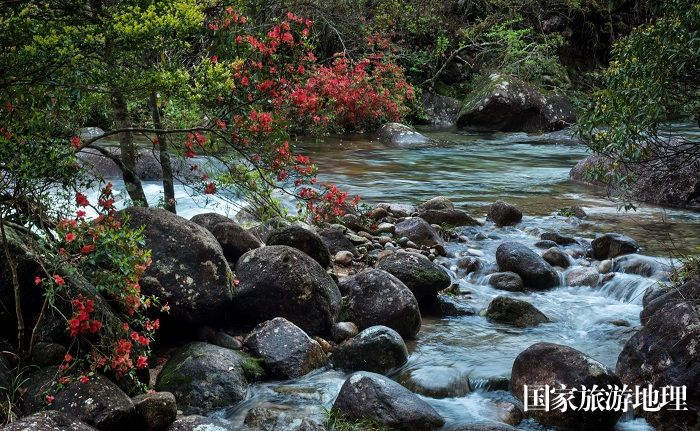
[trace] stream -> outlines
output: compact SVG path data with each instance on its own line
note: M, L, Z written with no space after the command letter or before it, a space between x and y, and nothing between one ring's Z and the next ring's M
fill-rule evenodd
M569 181L569 169L588 155L585 147L563 132L537 136L515 133L480 134L442 131L425 133L441 141L440 145L421 147L391 147L361 138L330 139L302 144L302 151L318 164L321 180L331 180L368 202L418 203L442 194L477 218L483 218L491 202L502 198L523 210L523 222L514 227L496 228L491 224L457 229L467 242L451 242L446 245L449 257L436 260L452 270L460 292L454 300L470 305L478 315L437 319L425 318L416 340L409 341L409 362L389 376L401 381L407 376L422 386L460 381L467 387L464 395L438 399L423 397L447 420L447 424L499 422L503 411L499 400L508 398L507 381L515 357L535 342L545 341L568 345L588 354L613 369L624 345L638 324L643 292L664 278L675 253L696 251L700 244L700 213L642 205L634 212L623 212L601 192ZM597 233L618 232L632 237L641 245L640 254L653 257L659 269L649 277L620 273L599 288L561 286L546 292L513 293L492 289L488 284L488 276L482 272L461 275L455 263L462 256L478 256L489 266L495 264L495 250L502 241L518 241L536 250L534 245L542 232L557 232L591 240ZM248 399L235 407L212 413L241 424L250 409L256 407L283 413L275 420L296 422L307 416L323 417L325 409L330 408L346 374L332 370L318 370L298 380L251 384ZM533 328L520 329L493 323L478 314L497 295L507 295L528 300L552 321ZM229 212L224 201L194 202L178 189L179 213L188 218L198 212ZM575 204L582 206L589 216L582 220L556 215L560 209ZM643 420L624 418L616 425L619 430L651 430ZM677 132L700 139L699 129L680 125ZM160 190L157 183L145 183L150 197L157 201ZM525 430L546 429L528 419L516 427ZM582 265L579 259L568 271Z

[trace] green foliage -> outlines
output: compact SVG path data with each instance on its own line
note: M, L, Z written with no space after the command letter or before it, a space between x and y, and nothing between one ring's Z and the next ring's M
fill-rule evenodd
M338 411L331 409L326 409L325 411L326 419L323 425L330 431L392 431L392 429L384 426L371 419L364 419L355 421L344 418Z
M691 254L680 258L680 265L672 271L670 278L674 285L679 286L694 279L700 278L700 254ZM698 248L697 252L700 253L700 248Z
M621 186L622 191L635 177L628 168L629 165L647 161L651 156L668 137L662 128L669 122L692 115L700 104L700 3L693 0L665 0L658 7L660 17L654 21L638 28L615 45L609 68L602 75L603 87L593 95L580 119L580 133L594 152L608 156L611 160L612 169L600 172L596 179Z

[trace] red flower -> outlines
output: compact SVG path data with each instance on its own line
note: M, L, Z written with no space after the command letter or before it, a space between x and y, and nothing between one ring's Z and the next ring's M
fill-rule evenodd
M218 56L214 55L212 56L211 56L210 60L212 64L216 64L218 61Z
M52 278L53 278L54 282L59 286L61 286L65 285L65 281L60 275L56 274L54 274Z
M85 207L89 205L89 202L87 198L84 194L78 192L75 196L76 204L81 207Z
M51 395L46 395L45 399L47 404L51 404L55 401L55 397Z
M72 361L73 357L68 353L66 353L64 357L64 362L66 363L70 363Z
M74 233L70 232L68 233L67 233L65 238L67 242L71 242L75 240L76 236Z
M43 280L38 276L36 276L35 279L35 283L37 286L42 284Z
M81 253L84 254L88 254L95 250L95 245L93 244L85 244L81 249Z
M71 137L71 144L74 148L79 149L80 147L81 141L79 137L75 135Z
M204 193L207 194L215 194L217 190L215 185L213 182L209 182L204 189Z
M79 218L84 218L86 216L86 212L83 210L77 210L76 213L76 217Z
M142 369L147 368L148 366L148 358L144 356L139 356L137 359L136 366L137 368Z
M90 381L89 377L85 376L86 375L81 375L78 380L82 383L86 383Z

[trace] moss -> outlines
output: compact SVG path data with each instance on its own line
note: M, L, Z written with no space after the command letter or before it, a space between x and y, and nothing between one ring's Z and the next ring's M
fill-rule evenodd
M326 418L323 425L330 431L394 431L394 429L385 426L372 419L368 418L357 420L352 420L343 417L341 413L334 409L324 409Z
M265 376L265 371L263 367L264 361L262 358L257 358L242 354L241 355L241 362L240 364L244 374L248 380L259 380Z

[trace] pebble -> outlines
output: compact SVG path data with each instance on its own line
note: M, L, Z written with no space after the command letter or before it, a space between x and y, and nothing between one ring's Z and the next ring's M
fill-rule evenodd
M395 229L395 225L390 223L380 223L377 228L377 231L381 233L394 233Z
M353 254L349 251L340 251L335 254L334 259L335 263L336 263L343 266L349 266L352 262L353 258Z
M597 267L598 271L603 274L608 273L612 270L612 261L608 259L600 262Z

